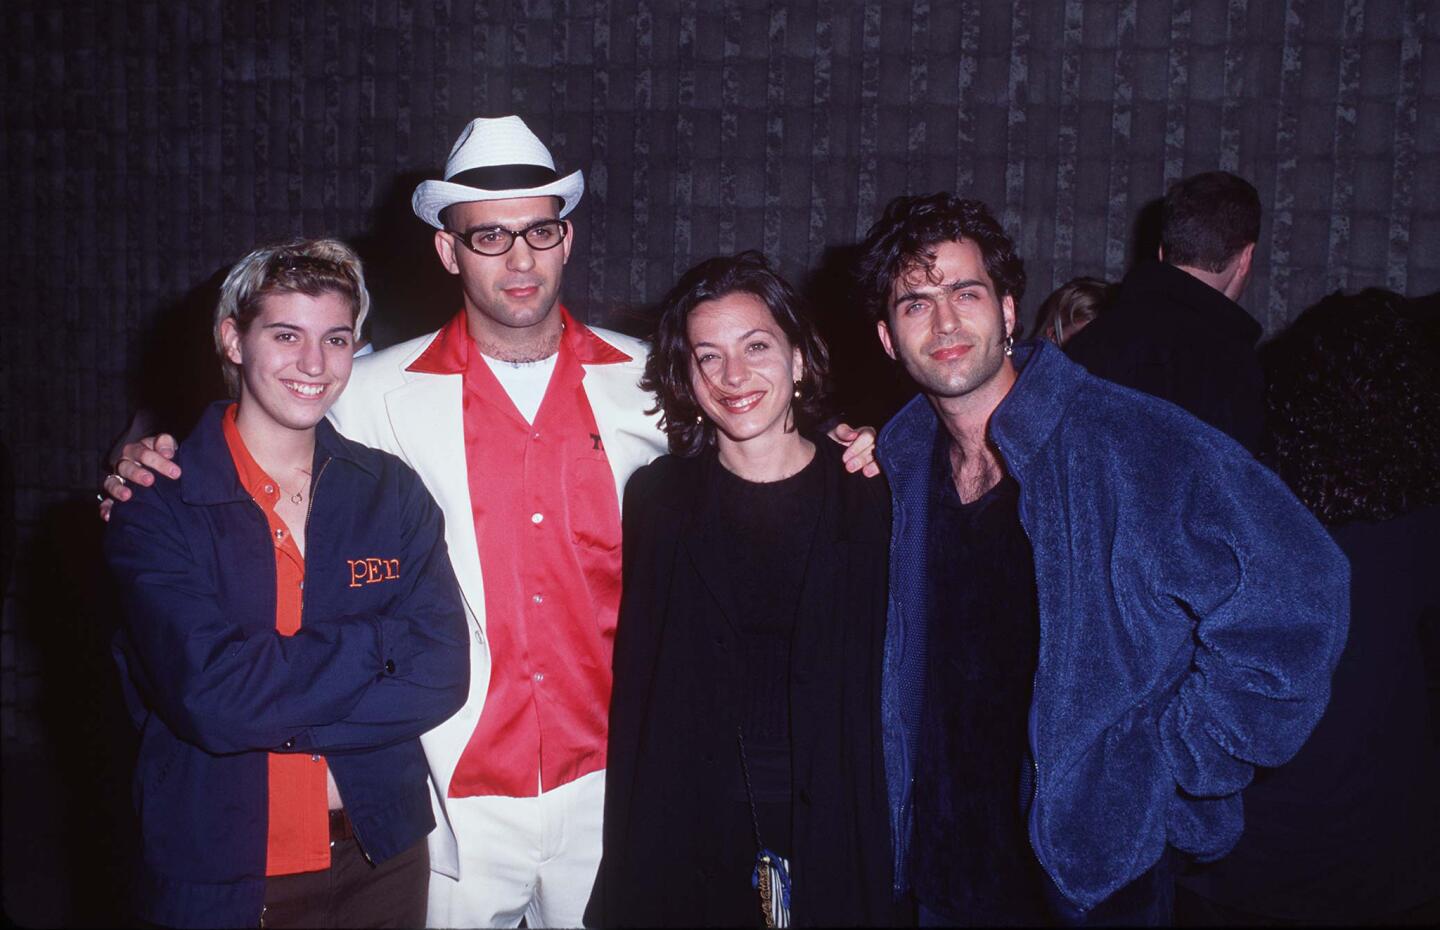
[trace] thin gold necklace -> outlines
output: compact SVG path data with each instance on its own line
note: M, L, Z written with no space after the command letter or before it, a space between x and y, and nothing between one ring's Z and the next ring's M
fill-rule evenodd
M298 505L302 503L304 499L303 488L289 495L289 499L292 504ZM302 471L301 473L305 475L307 483L311 473ZM281 493L284 493L284 487L280 486Z

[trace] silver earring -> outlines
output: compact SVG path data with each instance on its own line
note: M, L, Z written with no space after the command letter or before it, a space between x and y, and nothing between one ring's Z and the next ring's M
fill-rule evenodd
M802 394L801 387L802 382L798 380L794 382L794 387L793 396L795 400L801 399Z
M704 421L703 415L697 413L695 420L696 425L702 425Z
M1005 337L1004 348L1004 354L1007 358L1013 356L1013 352L1014 340L1010 333L1007 332Z

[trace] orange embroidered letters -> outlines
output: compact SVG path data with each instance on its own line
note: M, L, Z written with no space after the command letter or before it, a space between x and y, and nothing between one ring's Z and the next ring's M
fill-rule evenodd
M347 560L350 573L349 587L356 588L369 584L400 579L400 559L387 559L375 557L366 558Z

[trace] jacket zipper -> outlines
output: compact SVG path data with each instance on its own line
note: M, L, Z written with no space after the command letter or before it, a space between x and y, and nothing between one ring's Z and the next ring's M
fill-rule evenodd
M1038 799L1041 774L1038 759L1038 749L1035 733L1035 704L1037 699L1039 671L1039 655L1037 654L1036 669L1032 676L1031 712L1027 721L1027 734L1031 757L1032 775L1032 790L1026 826L1027 840L1037 863L1055 886L1062 898L1069 900L1041 860L1031 824L1038 819ZM1017 514L1027 538L1031 542L1033 555L1033 540L1026 524L1024 487L1022 483L1017 499ZM1037 640L1043 645L1043 624L1039 624ZM1038 591L1038 581L1037 577L1037 622L1039 618Z
M1027 720L1027 735L1031 757L1032 773L1032 789L1027 820L1027 838L1039 864L1039 854L1028 822L1036 817L1036 806L1038 801L1040 773L1035 735L1034 714L1039 674L1039 654L1043 632L1043 624L1039 623L1038 584L1037 578L1037 652L1036 669L1032 675L1031 710ZM1017 516L1024 532L1033 549L1033 543L1025 520L1024 491L1022 485L1017 496Z
M304 522L304 531L308 547L310 539L309 526L315 498L321 478L332 459L327 457L322 463L312 482L310 496L307 506ZM352 819L351 828L355 835L356 843L368 864L374 864L360 839L358 828ZM301 624L303 628L307 591L302 583L301 598L301 605L302 615ZM334 770L329 770L332 778Z

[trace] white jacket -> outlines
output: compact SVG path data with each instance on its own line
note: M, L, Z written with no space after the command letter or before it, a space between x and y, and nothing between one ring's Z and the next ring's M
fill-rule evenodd
M349 385L328 413L334 424L347 438L396 454L417 472L444 512L446 541L471 628L469 694L465 704L453 717L421 737L429 768L437 828L429 836L431 868L459 880L459 859L455 835L445 808L451 777L481 715L490 681L491 659L487 636L483 579L473 522L464 439L461 374L432 374L407 370L439 334L432 333L356 360ZM655 404L654 396L638 387L649 348L643 341L591 326L598 337L631 357L630 362L585 366L584 385L614 477L618 502L631 473L667 451L665 434L659 429L658 416L644 413Z

